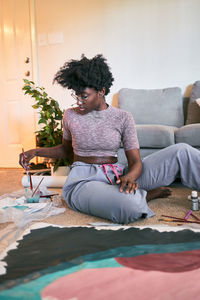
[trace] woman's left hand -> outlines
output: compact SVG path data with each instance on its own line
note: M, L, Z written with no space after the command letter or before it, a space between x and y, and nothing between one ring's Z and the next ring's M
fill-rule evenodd
M116 182L117 184L121 184L120 187L120 192L121 192L125 191L128 195L128 193L132 194L134 192L135 194L135 192L138 188L138 186L137 181L136 183L134 179L131 175L127 174L128 175L125 175L119 178Z

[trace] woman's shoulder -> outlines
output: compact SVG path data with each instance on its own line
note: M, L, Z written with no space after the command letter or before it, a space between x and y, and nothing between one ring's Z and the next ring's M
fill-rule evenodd
M131 113L122 109L115 107L111 106L110 109L111 107L111 112L112 114L117 116L121 118L131 118L129 117L133 118Z
M75 113L76 115L76 108L67 108L64 112L63 118L69 118L69 117L74 115Z

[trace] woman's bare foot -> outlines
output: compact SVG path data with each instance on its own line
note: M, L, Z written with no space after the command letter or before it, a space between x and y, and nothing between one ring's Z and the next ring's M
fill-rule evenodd
M158 198L166 198L172 194L172 192L169 188L163 187L159 187L161 188L158 188L151 190L147 192L147 196L146 197L148 203L151 200Z

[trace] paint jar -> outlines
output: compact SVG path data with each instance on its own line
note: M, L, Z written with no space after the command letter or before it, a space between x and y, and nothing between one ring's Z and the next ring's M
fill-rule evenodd
M196 211L199 210L199 202L198 195L197 191L192 191L191 195L192 205L192 210Z
M34 187L32 191L30 187L26 187L28 188L25 188L25 193L26 201L29 203L38 203L40 198L40 192L38 189L34 194L33 196L33 193L35 189L34 190Z

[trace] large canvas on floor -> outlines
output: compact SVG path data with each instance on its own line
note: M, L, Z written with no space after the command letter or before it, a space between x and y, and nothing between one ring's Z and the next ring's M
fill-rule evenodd
M17 249L10 250L4 260L7 264L6 273L0 276L0 299L66 299L74 300L97 299L134 299L163 300L174 299L178 300L191 299L200 299L200 287L199 283L200 273L200 233L187 229L175 231L161 232L157 229L145 228L122 228L114 230L106 229L99 230L91 227L77 227L61 228L50 226L49 227L33 230L19 242Z

